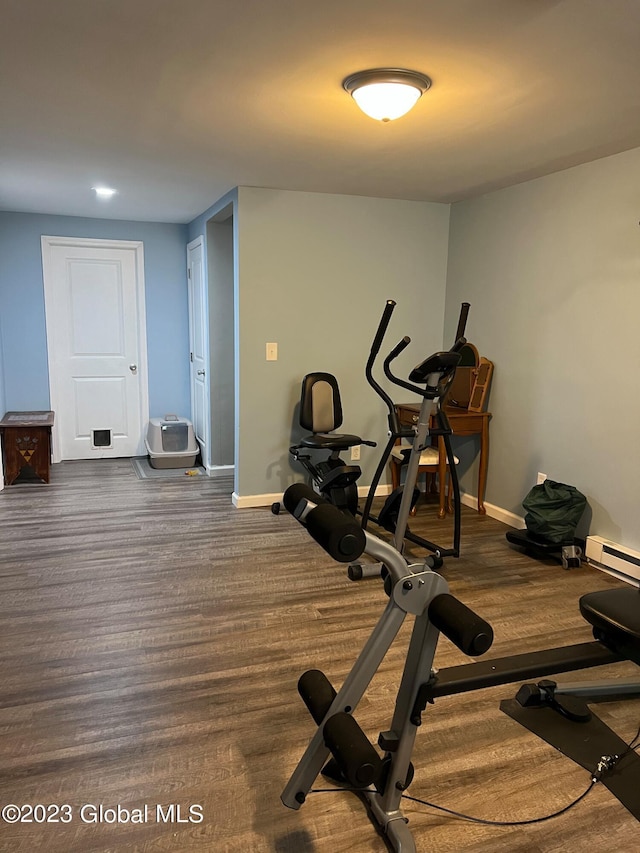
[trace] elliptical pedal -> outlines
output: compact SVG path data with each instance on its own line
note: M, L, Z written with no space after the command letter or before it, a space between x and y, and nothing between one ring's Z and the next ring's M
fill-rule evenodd
M392 492L387 498L378 516L377 521L382 528L391 533L395 533L403 494L403 487L399 487ZM410 510L414 509L420 496L420 492L418 488L414 486Z

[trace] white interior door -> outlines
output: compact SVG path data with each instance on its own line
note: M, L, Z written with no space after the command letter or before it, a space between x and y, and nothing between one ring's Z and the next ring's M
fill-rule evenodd
M42 242L51 403L55 415L53 460L133 456L145 454L144 430L148 421L148 398L142 243L136 242L43 237Z
M203 464L208 467L209 400L208 357L208 303L205 285L203 257L203 239L200 237L188 244L188 278L190 357L191 407L191 416L195 435L201 447Z

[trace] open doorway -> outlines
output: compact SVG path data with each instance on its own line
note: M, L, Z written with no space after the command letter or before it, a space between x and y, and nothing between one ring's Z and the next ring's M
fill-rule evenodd
M209 448L210 473L232 474L235 454L235 346L234 289L234 229L233 206L229 205L207 223L207 257L209 318L210 400L211 424Z

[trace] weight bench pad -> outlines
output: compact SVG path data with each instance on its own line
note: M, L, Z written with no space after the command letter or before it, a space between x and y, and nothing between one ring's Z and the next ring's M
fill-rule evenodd
M626 654L637 663L640 663L640 593L637 589L625 588L623 589L613 589L589 593L581 597L579 603L581 614L596 630L604 634L603 641L610 639L617 650L622 643Z

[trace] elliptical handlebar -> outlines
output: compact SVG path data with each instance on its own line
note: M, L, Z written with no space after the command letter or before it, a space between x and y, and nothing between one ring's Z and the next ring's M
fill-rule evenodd
M466 302L461 303L461 308L455 338L454 348L457 346L460 339L464 338L467 320L470 307L470 303Z
M393 400L374 378L372 370L380 350L381 345L389 325L392 313L396 306L396 302L392 300L387 300L384 310L375 335L365 369L365 375L368 382L388 408L390 429L394 432L398 432L399 424ZM411 341L407 337L405 347Z
M365 370L366 379L386 405L389 411L389 421L391 430L397 432L399 428L394 402L391 398L375 379L372 371L390 322L391 316L396 305L395 301L387 300L386 304L373 341ZM435 397L434 389L426 390L396 376L391 370L390 365L411 342L409 337L405 336L391 351L384 360L383 367L385 375L393 384L406 389L421 396ZM459 353L467 341L464 335L470 307L470 303L464 301L461 306L454 343L447 353ZM416 374L420 372L419 366L411 373ZM428 359L421 364L427 364ZM451 372L448 365L447 372Z
M390 364L410 342L410 338L407 337L402 340L408 342L400 349L400 344L395 347L384 360L383 365L383 370L387 378L396 385L400 386L420 395L424 395L425 392L419 387L403 380L393 374L390 368Z
M389 354L385 360L385 363L391 361L397 357L411 342L411 337L405 336L393 349Z
M396 306L396 302L393 300L387 300L386 304L373 341L370 352L369 361L371 365L377 356L388 327L392 314Z
M467 337L462 336L457 338L454 344L450 349L449 352L460 352L467 342Z

